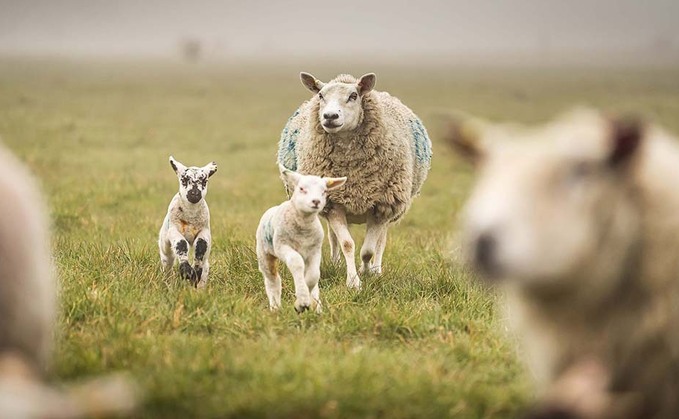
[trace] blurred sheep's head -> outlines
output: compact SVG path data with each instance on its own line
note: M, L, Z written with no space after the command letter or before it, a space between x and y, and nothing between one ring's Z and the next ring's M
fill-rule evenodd
M638 199L634 192L634 171L643 142L642 125L633 120L608 118L595 111L579 110L544 126L531 129L488 124L472 120L451 122L448 138L452 146L476 167L479 176L463 214L463 247L467 260L486 279L504 282L537 291L555 292L585 290L604 292L612 287L635 252L639 239Z

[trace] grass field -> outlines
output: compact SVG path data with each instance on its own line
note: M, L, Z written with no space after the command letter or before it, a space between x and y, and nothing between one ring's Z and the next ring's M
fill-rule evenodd
M138 417L512 417L530 401L530 381L515 357L515 348L504 333L497 298L476 285L464 269L450 262L448 255L457 215L473 181L469 168L454 158L437 137L436 115L444 109L462 109L485 117L532 122L544 120L574 104L590 104L616 110L640 110L679 133L679 70L615 70L423 69L393 66L334 68L192 66L132 62L105 63L0 59L0 136L40 178L51 208L54 254L61 290L61 308L52 380L71 380L102 372L130 370L147 394ZM325 308L323 315L294 313L291 278L284 272L283 310L270 314L254 252L254 233L261 213L285 198L274 162L279 133L289 115L308 95L297 79L298 70L310 71L325 80L340 71L358 74L376 70L379 88L398 96L425 120L434 144L433 168L421 194L404 220L391 230L382 277L365 277L361 293L346 290L344 268L329 263L325 244L321 284ZM156 237L168 203L178 186L167 160L170 154L192 166L216 160L220 169L211 180L208 198L212 216L213 245L210 284L199 293L175 276L167 281L160 273ZM353 228L359 244L363 229Z

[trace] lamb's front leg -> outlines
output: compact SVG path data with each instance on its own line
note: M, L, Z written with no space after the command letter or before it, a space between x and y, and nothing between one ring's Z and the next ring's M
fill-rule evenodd
M295 289L296 300L294 304L295 310L299 313L309 309L311 305L311 296L305 278L305 265L302 256L288 245L281 245L276 250L276 256L285 262L293 277Z
M345 258L347 270L347 285L349 288L360 289L360 279L356 270L354 251L355 247L354 242L350 234L347 223L346 216L343 209L333 208L328 215L328 221L337 238Z
M305 267L305 281L310 291L312 301L311 302L312 308L314 308L316 313L322 313L322 306L320 298L319 281L320 275L321 251L319 247L317 254L316 252L307 259Z
M194 260L195 284L197 288L205 288L208 279L209 267L209 256L211 249L211 235L209 229L203 229L196 237L194 245L195 249Z
M168 238L171 244L172 250L175 254L179 262L179 269L181 277L189 280L193 283L195 283L196 273L195 271L189 262L189 243L175 227L171 226L168 231Z
M376 221L373 216L369 216L367 222L367 227L366 236L361 251L361 261L362 259L361 273L370 273L381 274L381 267L382 253L384 249L383 244L386 243L387 224L385 223ZM383 239L385 243L381 243L381 239Z

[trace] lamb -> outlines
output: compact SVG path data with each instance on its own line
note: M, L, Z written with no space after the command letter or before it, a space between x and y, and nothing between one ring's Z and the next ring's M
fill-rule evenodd
M284 261L293 276L296 299L294 306L298 314L312 307L319 314L322 310L319 287L321 250L324 234L318 215L326 205L326 194L343 186L348 178L323 178L316 176L304 176L279 166L281 177L292 192L290 199L277 206L268 209L261 218L256 234L256 251L260 270L264 277L265 287L271 310L277 310L281 303L281 278L277 271L277 259Z
M205 198L207 191L208 180L217 170L216 162L212 162L202 167L187 167L170 156L169 161L179 180L179 192L172 198L160 230L158 243L162 268L164 272L170 272L177 258L181 277L188 280L198 288L203 288L207 284L209 269L209 256L211 248L210 214ZM194 267L189 262L189 249L194 247Z
M540 388L547 388L532 417L631 418L679 418L679 220L679 147L676 139L659 127L632 119L611 118L592 110L577 110L547 125L532 129L509 128L467 121L454 124L449 136L451 143L476 165L481 174L463 213L463 248L467 259L487 281L504 285L510 322L523 340L526 358ZM504 144L506 138L530 140Z
M56 284L50 251L49 224L44 202L38 187L31 174L10 152L0 146L0 193L3 197L0 203L0 289L0 417L15 418L72 418L98 416L108 414L130 412L137 402L136 390L128 378L119 375L100 377L80 384L57 388L45 382L44 377L51 360L56 312Z
M357 80L352 76L343 74L324 84L309 73L300 73L302 84L316 95L301 105L288 121L281 133L277 161L291 171L322 176L349 176L345 187L329 194L327 205L321 214L328 220L328 234L332 259L337 263L343 253L347 269L347 287L360 288L360 279L356 269L354 254L354 242L349 232L348 224L366 223L366 237L360 252L362 263L360 272L381 274L383 254L386 246L388 228L406 213L414 197L418 195L430 169L432 153L431 142L420 119L396 98L387 93L373 90L377 76L370 72Z

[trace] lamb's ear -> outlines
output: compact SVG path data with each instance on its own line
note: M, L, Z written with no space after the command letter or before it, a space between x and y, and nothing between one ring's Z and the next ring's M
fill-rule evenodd
M448 116L446 124L446 129L445 140L459 156L476 166L484 159L486 152L483 148L481 142L481 136L480 127L472 120L458 116Z
M324 86L326 84L317 79L312 74L304 72L300 72L300 78L302 83L306 88L315 93L318 93Z
M375 87L376 79L376 75L373 73L369 73L362 76L357 83L359 94L363 95L371 91Z
M342 186L346 183L347 179L347 177L332 178L333 177L326 177L322 179L324 179L326 184L327 190L333 190L338 188Z
M290 170L284 167L283 165L279 164L279 170L282 180L288 185L290 190L294 189L299 181L302 175L296 172Z
M202 170L208 173L208 178L212 176L217 170L217 165L214 161L202 167Z
M607 164L612 167L619 167L626 166L626 163L630 161L637 152L641 143L643 136L643 125L640 120L634 117L620 117L609 120L610 128L611 148L606 160Z
M169 159L170 164L173 170L178 174L182 173L186 170L186 166L184 165L180 162L176 160L175 160L173 156L170 156Z

